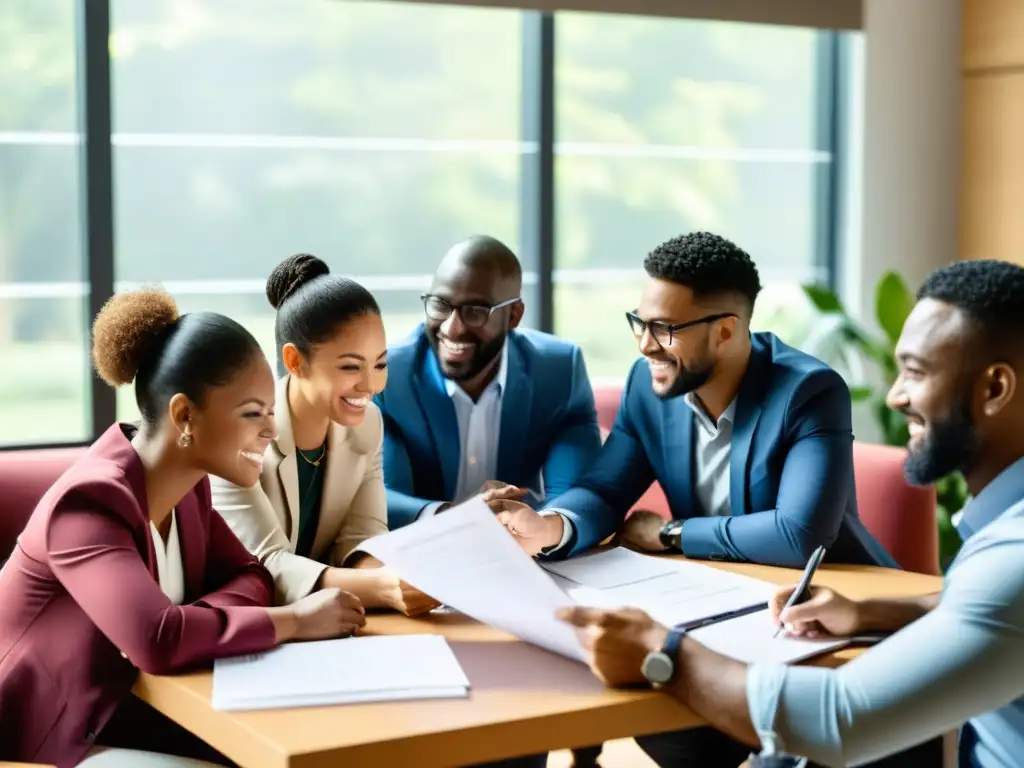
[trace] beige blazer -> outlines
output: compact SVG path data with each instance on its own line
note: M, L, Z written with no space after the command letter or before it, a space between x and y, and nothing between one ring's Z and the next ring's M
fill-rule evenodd
M246 489L211 475L213 506L224 518L240 540L273 575L279 603L288 604L310 594L326 566L341 566L352 551L364 540L387 531L386 495L382 469L382 416L374 404L368 405L364 421L353 429L330 422L327 439L328 444L319 521L310 559L296 555L300 510L297 460L287 396L289 375L278 381L276 423L279 435L267 448L259 484Z

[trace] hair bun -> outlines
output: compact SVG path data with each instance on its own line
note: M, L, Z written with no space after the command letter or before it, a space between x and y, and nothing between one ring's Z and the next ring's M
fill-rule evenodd
M274 309L278 309L283 303L303 285L316 278L329 274L330 270L327 264L320 259L310 254L297 254L286 259L276 266L267 281L266 290L267 298Z
M175 301L165 290L150 288L121 293L109 299L95 319L93 326L93 361L97 372L104 381L114 387L130 383L134 380L142 358L156 339L179 319L179 313Z

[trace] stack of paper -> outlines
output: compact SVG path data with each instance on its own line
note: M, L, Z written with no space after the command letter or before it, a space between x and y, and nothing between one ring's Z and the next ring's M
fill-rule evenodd
M439 635L395 635L287 644L261 654L218 660L214 663L212 705L215 710L248 710L413 699L464 697L468 695L469 681L444 637Z

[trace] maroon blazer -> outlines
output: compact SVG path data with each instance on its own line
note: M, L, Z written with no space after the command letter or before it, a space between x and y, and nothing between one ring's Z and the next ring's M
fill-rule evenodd
M176 606L161 592L149 522L143 465L128 439L134 428L116 423L71 467L41 499L0 576L0 760L42 762L68 768L80 762L121 701L129 695L139 669L162 675L217 658L266 650L275 644L275 630L264 607L272 604L273 583L268 573L246 550L212 506L208 479L195 486L175 507L185 582L185 604Z

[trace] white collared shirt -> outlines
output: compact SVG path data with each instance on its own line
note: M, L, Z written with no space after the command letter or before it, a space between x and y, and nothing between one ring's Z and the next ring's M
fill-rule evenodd
M497 373L475 402L456 382L446 378L444 384L455 411L459 436L459 468L456 490L452 503L461 503L478 493L482 485L488 480L496 479L502 415L502 397L506 386L508 371L508 341L501 349ZM433 515L445 502L439 501L426 505L420 512L421 518Z
M176 511L172 511L169 533L166 544L154 523L150 521L151 531L156 558L159 583L161 589L172 603L180 605L184 602L185 595L183 565L180 549Z

